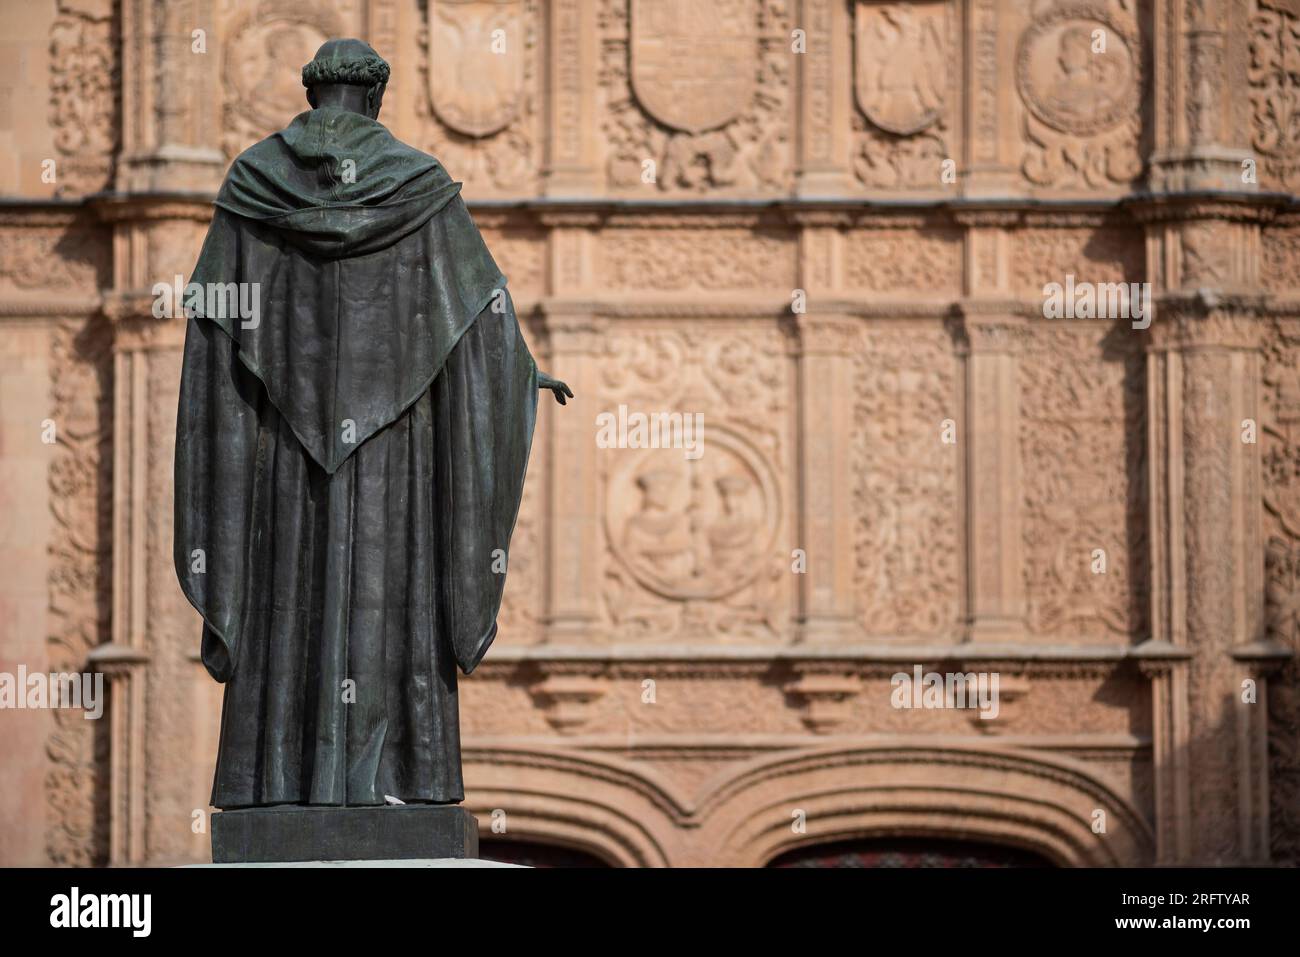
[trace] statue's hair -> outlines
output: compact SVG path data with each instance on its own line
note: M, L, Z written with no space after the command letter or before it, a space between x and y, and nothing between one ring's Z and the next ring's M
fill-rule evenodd
M349 84L369 86L388 82L390 74L389 64L376 54L366 54L342 59L314 59L302 68L302 82L305 87L323 84Z

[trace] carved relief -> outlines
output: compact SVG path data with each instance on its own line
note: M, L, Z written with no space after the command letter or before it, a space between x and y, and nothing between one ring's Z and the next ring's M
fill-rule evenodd
M539 298L546 288L546 247L544 234L515 228L499 230L483 228L482 235L495 260L506 275L511 292L518 305L521 300Z
M107 250L100 235L83 229L36 228L5 229L0 235L0 282L20 290L46 290L80 294L91 298L97 293L107 260Z
M551 317L548 334L580 342L551 371L585 368L593 409L705 412L705 457L688 461L680 450L600 449L592 479L567 456L552 485L526 482L500 621L502 647L538 644L547 632L549 577L586 601L563 643L643 642L644 656L596 653L580 663L490 657L463 689L466 732L515 738L510 787L536 788L551 758L578 766L566 788L609 787L608 806L634 806L595 753L664 770L679 815L662 830L666 859L694 847L685 797L717 794L728 764L749 763L773 742L717 743L717 735L780 735L796 751L824 735L919 734L1011 736L989 770L999 772L1028 736L1060 735L1062 751L1086 763L1138 809L1154 807L1150 688L1132 668L1109 661L1005 661L1003 719L889 709L888 668L875 661L782 663L770 656L663 661L647 646L673 643L697 656L724 645L773 647L791 637L797 440L790 343L771 320L738 319L750 297L784 301L793 285L837 294L872 315L959 298L967 268L975 289L1037 301L1045 281L1138 282L1148 267L1143 231L1098 212L998 211L951 228L940 214L848 213L785 204L802 237L767 214L683 210L585 211L566 222L529 205L474 211L519 304L555 290L585 297L572 324ZM801 5L785 0L554 0L436 0L311 3L298 0L222 0L219 21L223 149L231 156L307 107L296 69L328 35L368 35L400 74L415 138L476 195L530 197L539 190L545 112L555 111L557 166L604 165L613 197L783 196L791 188L792 28L851 23L854 61L817 64L827 94L803 105L853 126L830 139L865 189L938 188L940 165L971 132L970 160L1018 164L1030 185L1059 189L1129 187L1149 152L1138 116L1153 9L1185 78L1168 103L1169 141L1227 133L1223 104L1243 95L1230 37L1190 39L1186 9L1230 10L1228 1L1034 0L1022 19L998 0L839 0ZM205 839L180 826L209 781L198 734L213 686L193 662L195 620L171 582L169 489L173 405L177 327L149 321L143 297L122 295L105 306L113 317L57 325L52 332L52 412L60 433L50 461L49 651L53 668L75 672L110 630L113 419L109 339L158 352L147 360L146 516L148 777L148 853L201 855ZM1121 324L1057 324L998 314L968 318L969 347L1018 355L1022 521L1028 625L1045 643L1139 640L1149 633L1144 338ZM943 420L963 421L961 364L939 320L802 317L789 325L803 349L851 356L852 384L852 423L814 438L849 442L854 634L932 644L959 635L963 588L961 448L940 441ZM1232 726L1202 727L1235 668L1223 647L1223 595L1235 592L1217 546L1238 531L1220 430L1206 410L1225 375L1205 346L1238 345L1267 324L1259 374L1266 636L1300 650L1300 319L1177 318L1172 302L1147 337L1193 347L1185 383L1190 629L1211 657L1188 694L1192 738L1215 759L1193 770L1195 796L1216 807L1196 827L1236 835ZM49 104L62 194L110 186L118 123L117 0L55 0ZM1263 189L1296 189L1300 176L1300 0L1251 0L1248 120ZM61 296L89 300L110 283L110 232L19 209L0 228L0 291L12 316ZM43 835L53 864L103 864L107 855L107 725L52 713ZM1158 264L1185 286L1254 278L1272 292L1300 291L1300 232L1281 215L1256 241L1221 205L1163 230ZM1271 826L1275 861L1300 863L1300 667L1294 660L1268 683ZM121 276L188 271L204 224L137 197L150 221L118 225ZM599 562L546 565L560 516L588 521ZM546 36L577 45L596 6L599 76L563 59L546 79ZM643 708L639 695L646 672L691 680L680 707ZM158 125L196 134L198 87L158 105ZM551 431L541 410L531 471L546 477L548 450L593 440ZM157 4L166 49L184 44L191 3ZM565 817L557 842L609 830L580 809ZM936 788L963 767L948 743L928 771ZM1049 761L1022 776L1036 799L1060 768ZM868 760L845 771L845 802L862 800L855 782ZM503 766L496 751L474 745L483 775ZM802 793L774 770L771 795ZM826 475L800 476L815 504ZM180 79L184 57L167 56L158 68ZM508 60L483 49L503 29ZM1125 863L1151 863L1143 837ZM1092 30L1105 29L1107 53L1092 53ZM1105 550L1106 572L1092 573L1093 547ZM1027 833L1024 822L1006 818L1000 834ZM585 106L593 82L598 119Z
M1135 346L1111 345L1106 339L1110 323L1082 323L1039 329L1029 340L1020 363L1023 514L1028 622L1034 633L1084 638L1142 633L1147 615L1145 452L1136 442L1145 430L1145 357Z
M328 38L350 35L343 18L327 7L260 2L252 9L237 16L225 26L222 46L224 94L222 148L229 159L274 131L284 128L295 116L309 108L299 69L310 61L321 44Z
M107 386L111 361L107 328L71 321L58 326L53 343L52 417L58 426L58 450L49 468L50 506L54 517L49 585L50 630L48 640L50 669L59 672L86 671L88 654L108 633L111 598L111 428L111 391ZM80 711L52 710L54 728L45 744L50 763L45 783L50 807L46 838L50 863L59 866L104 865L108 855L106 822L108 790L103 784L107 763L107 735L96 735L96 722L85 721Z
M639 102L650 115L664 125L693 135L731 123L748 105L756 82L752 66L759 50L749 3L744 0L724 0L720 3L699 4L689 0L630 0L629 48L631 85Z
M1179 232L1181 252L1181 286L1210 286L1219 285L1229 278L1229 231L1232 226L1214 222L1198 221L1185 224Z
M853 172L866 187L938 187L941 183L942 161L951 156L949 108L956 100L957 77L953 59L959 49L951 5L945 0L923 3L878 3L859 0L854 10L854 91L861 116L854 116Z
M449 128L472 137L484 137L502 130L517 118L524 95L524 3L518 0L428 0L430 55L427 70L430 100L437 115Z
M959 616L960 570L958 451L940 440L945 419L958 419L957 362L949 335L935 324L904 329L873 327L864 334L855 353L854 429L851 456L855 478L855 585L860 621L867 634L951 637L955 632Z
M58 155L56 195L90 194L111 185L118 140L119 84L118 48L112 0L61 1L50 34L50 122Z
M1026 178L1036 185L1059 187L1097 187L1128 184L1142 175L1143 163L1139 148L1142 129L1140 111L1144 79L1143 49L1129 15L1100 2L1071 3L1047 8L1025 31L1019 41L1016 63L1016 84L1024 105L1023 132L1026 142L1021 168Z
M515 194L534 191L541 165L539 123L536 95L541 83L540 44L541 14L537 0L429 0L427 27L420 36L428 97L417 100L416 112L427 135L417 145L438 157L456 179L475 189Z
M1268 637L1300 653L1300 319L1288 318L1272 322L1264 345L1261 369L1261 404L1260 443L1263 501L1263 536L1265 540L1265 618ZM1268 684L1271 835L1275 861L1285 864L1300 863L1300 667L1295 656Z
M604 231L599 246L599 263L596 273L611 288L631 290L748 289L780 287L787 290L793 286L795 248L784 236L737 228L682 230L620 228Z
M1220 11L1202 4L1191 4L1187 9L1188 27L1187 40L1188 78L1188 93L1186 105L1187 126L1191 142L1199 144L1212 143L1218 140L1222 125L1220 116L1224 58L1222 24L1215 15Z
M679 634L771 638L781 631L789 574L777 537L787 520L778 478L784 465L785 368L779 332L718 326L707 331L652 330L614 335L605 342L602 408L688 413L727 408L726 420L706 412L701 455L692 461L681 448L601 450L600 465L605 484L604 532L613 560L608 564L604 603L616 636L664 639Z
M1300 542L1300 361L1300 320L1280 320L1265 346L1262 379L1265 422L1263 429L1265 440L1261 457L1264 485L1264 505L1276 531L1291 540Z
M1300 288L1300 229L1293 225L1264 228L1261 234L1260 245L1261 256L1260 269L1261 284L1271 293Z
M1031 226L1012 232L1011 268L1013 288L1022 294L1040 298L1044 284L1051 282L1063 283L1067 275L1073 274L1077 280L1095 283L1133 282L1145 279L1145 252L1142 235L1135 230L1119 228L1105 231L1068 228Z
M884 292L900 292L908 290L923 290L929 294L946 293L959 296L961 288L961 261L962 239L958 230L940 227L917 230L875 229L854 229L845 232L843 246L845 285L850 288Z
M780 512L776 481L764 459L743 437L724 425L712 424L701 438L707 445L707 454L693 460L677 450L639 450L611 479L606 497L606 523L611 549L642 586L670 599L719 599L750 584L763 568L764 558L772 553Z
M654 163L653 187L660 191L769 190L788 188L792 177L788 137L791 75L788 0L729 0L704 5L685 0L604 0L598 18L602 47L598 95L603 102L602 139L608 143L607 174L615 189L641 189L649 185L644 177L647 160Z
M860 109L875 125L888 132L904 136L923 130L939 121L948 93L948 70L947 55L949 7L946 3L912 4L858 4L855 13L855 92Z
M1300 182L1300 12L1294 5L1273 0L1258 0L1257 8L1250 20L1248 77L1251 109L1251 145L1260 154L1259 181L1261 187L1293 191Z

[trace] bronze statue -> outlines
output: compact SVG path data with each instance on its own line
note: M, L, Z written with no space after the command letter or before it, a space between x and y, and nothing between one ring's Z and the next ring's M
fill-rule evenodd
M377 120L390 69L369 45L357 40L330 40L301 71L311 109L236 158L216 200L213 220L192 277L177 432L175 471L175 562L182 589L203 618L202 663L226 687L212 805L224 809L285 805L338 806L461 802L456 668L472 672L494 639L509 541L521 499L539 388L565 403L569 387L539 371L524 341L506 285L452 181L437 159L397 141ZM252 314L228 307L237 291L258 304Z

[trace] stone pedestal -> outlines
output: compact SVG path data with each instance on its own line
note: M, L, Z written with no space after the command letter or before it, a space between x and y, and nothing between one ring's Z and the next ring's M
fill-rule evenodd
M455 805L404 805L375 807L314 807L292 806L244 809L214 813L212 817L212 859L214 864L326 861L355 861L476 858L478 854L477 820L465 808Z

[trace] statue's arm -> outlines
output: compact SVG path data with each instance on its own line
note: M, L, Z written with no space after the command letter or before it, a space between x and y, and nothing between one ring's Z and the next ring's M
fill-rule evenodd
M539 369L537 373L538 388L551 390L557 402L562 405L566 405L566 396L573 399L574 395L567 384L546 374Z

